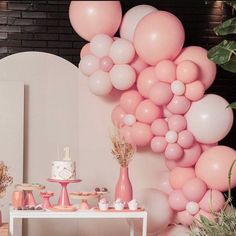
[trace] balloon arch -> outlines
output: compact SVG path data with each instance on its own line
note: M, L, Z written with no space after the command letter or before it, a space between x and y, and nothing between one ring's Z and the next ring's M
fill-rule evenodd
M183 48L185 37L185 32L182 24L178 18L169 12L160 10L148 5L141 5L133 7L122 17L120 1L71 1L69 12L72 27L81 37L89 41L81 51L81 60L79 65L80 71L88 77L89 88L94 95L101 96L106 96L114 89L123 91L118 105L113 110L111 116L113 123L121 128L121 132L127 141L138 146L149 146L154 153L164 153L166 164L170 172L160 180L159 190L147 189L143 190L143 198L148 197L158 199L157 203L150 202L152 211L149 215L153 224L148 224L148 231L152 233L163 231L163 235L177 235L182 226L168 227L169 223L176 222L188 227L194 219L202 215L214 220L211 211L217 212L221 210L225 202L222 192L228 190L228 172L232 163L236 157L236 152L229 147L217 145L218 141L222 140L231 129L233 121L233 113L230 108L226 109L228 102L223 98L214 94L205 94L205 90L210 87L216 77L216 65L207 58L207 52L203 47L193 46ZM232 172L232 188L236 186L236 166ZM161 208L165 212L161 219L154 211L160 212ZM120 37L113 37L119 28ZM175 212L176 217L172 219Z

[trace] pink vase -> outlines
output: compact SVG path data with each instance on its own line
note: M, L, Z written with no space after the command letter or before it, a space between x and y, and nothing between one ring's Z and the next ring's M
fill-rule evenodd
M118 181L116 185L115 194L115 199L122 199L125 203L126 208L127 206L129 201L131 201L133 196L132 190L132 186L130 181L128 171L128 167L121 167L120 170L120 175Z

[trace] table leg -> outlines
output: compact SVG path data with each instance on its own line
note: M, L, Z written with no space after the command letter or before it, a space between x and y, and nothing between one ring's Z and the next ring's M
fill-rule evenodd
M8 233L10 233L9 236L14 236L14 218L11 216L10 215L9 229L10 232Z
M147 217L146 215L143 219L143 225L142 236L147 236Z
M130 236L134 236L134 223L133 219L130 219Z

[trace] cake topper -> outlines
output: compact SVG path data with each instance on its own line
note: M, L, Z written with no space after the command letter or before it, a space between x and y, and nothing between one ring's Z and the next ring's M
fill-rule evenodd
M64 160L70 161L71 160L70 153L70 148L67 146L68 147L64 147L64 151L65 155L63 159Z

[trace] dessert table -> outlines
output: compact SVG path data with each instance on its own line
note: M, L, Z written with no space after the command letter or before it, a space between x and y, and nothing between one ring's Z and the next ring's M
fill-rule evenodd
M129 234L130 236L134 236L134 225L132 220L135 219L141 219L143 224L142 225L142 236L147 236L147 212L143 210L131 211L127 210L121 211L110 210L106 211L102 211L94 209L86 210L83 211L79 210L71 212L56 212L48 210L39 211L35 210L15 210L11 207L10 209L9 236L17 236L21 234L16 235L18 234L14 230L14 225L16 220L19 219L41 219L45 218L50 219L61 219L65 218L78 219L129 219L130 221L130 229Z

